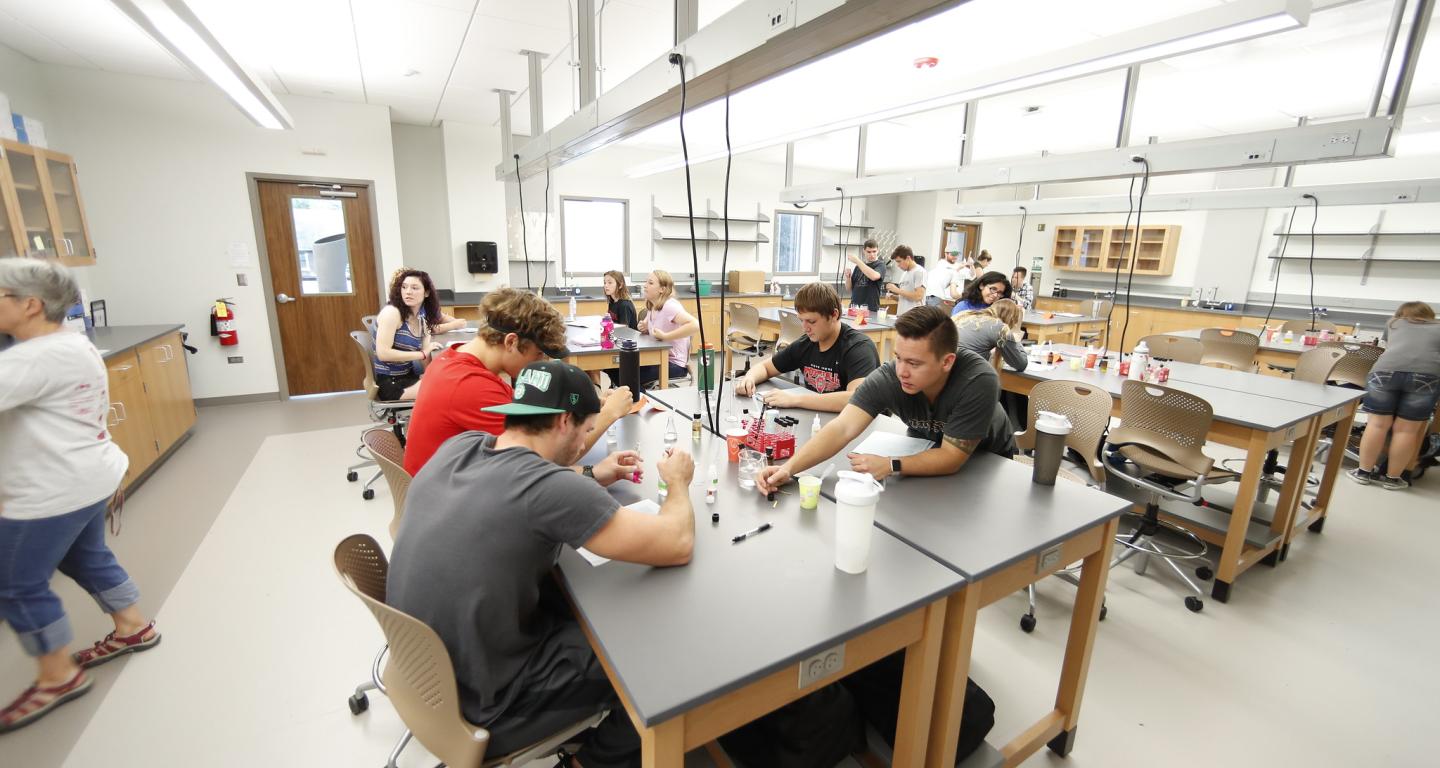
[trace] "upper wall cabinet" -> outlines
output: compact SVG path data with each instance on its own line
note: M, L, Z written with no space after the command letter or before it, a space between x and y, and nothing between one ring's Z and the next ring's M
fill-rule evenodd
M1135 258L1134 273L1144 275L1169 275L1173 273L1175 256L1181 229L1180 225L1146 225L1139 228L1138 247L1134 242L1136 229L1116 226L1056 226L1051 265L1060 270L1109 272L1130 270L1131 255Z
M0 257L20 254L57 259L69 266L94 265L95 257L79 189L76 167L71 157L54 151L6 140L0 140Z

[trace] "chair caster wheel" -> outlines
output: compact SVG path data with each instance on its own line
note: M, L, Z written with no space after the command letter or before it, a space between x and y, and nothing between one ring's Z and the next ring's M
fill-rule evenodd
M1102 608L1099 615L1099 621L1103 621L1106 619L1108 612L1108 606L1102 604Z
M349 471L346 476L347 481L352 482L356 482L358 479L358 472L354 471Z
M349 708L352 714L357 716L368 710L368 697L364 694L355 694L348 698Z
M1190 611L1198 613L1203 609L1203 602L1200 598L1193 596L1189 596L1185 598L1185 605Z
M362 493L362 498L367 501L373 499L375 495L374 489L365 489Z
M1020 628L1027 633L1031 633L1035 629L1036 623L1036 619L1034 615L1030 614L1024 614L1020 619Z
M1200 566L1195 571L1197 578L1203 581L1208 581L1212 579L1214 575L1213 570L1207 566Z

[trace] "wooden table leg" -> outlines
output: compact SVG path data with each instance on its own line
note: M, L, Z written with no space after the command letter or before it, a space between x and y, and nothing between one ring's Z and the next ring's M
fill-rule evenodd
M1246 536L1258 490L1267 447L1267 433L1256 430L1250 433L1244 469L1226 535L1212 589L1212 597L1222 603L1228 602L1231 587L1239 572L1239 562L1244 549Z
M1330 452L1327 459L1314 502L1315 508L1321 511L1319 518L1310 524L1309 530L1318 533L1322 531L1328 514L1330 499L1335 482L1342 467L1350 433L1354 423L1356 404L1351 402L1349 412L1335 424L1334 435ZM1287 538L1286 548L1289 542Z
M1118 519L1111 519L1105 526L1101 548L1084 559L1081 577L1074 605L1056 700L1056 709L1065 715L1061 733L1049 742L1049 748L1061 756L1067 756L1074 744L1080 709L1098 628L1100 613L1104 603L1114 539L1118 529Z
M667 354L658 362L659 386L660 389L668 388L669 380L669 359Z
M906 648L896 735L892 764L893 768L919 768L924 764L935 696L937 672L944 633L947 601L941 598L926 607L924 631L921 638Z
M683 746L684 726L683 715L661 723L652 728L644 728L640 730L642 750L642 765L646 768L682 768L684 764L684 751Z
M938 667L937 682L929 735L929 744L925 759L926 768L952 768L954 764L972 649L977 615L980 605L980 586L972 582L949 597L944 618L944 632Z
M1289 541L1307 482L1320 429L1320 416L1310 422L1308 434L1292 442L1284 481L1270 528L1271 532L1281 537L1282 545L1264 559L1266 565L1275 566L1284 558L1284 550Z

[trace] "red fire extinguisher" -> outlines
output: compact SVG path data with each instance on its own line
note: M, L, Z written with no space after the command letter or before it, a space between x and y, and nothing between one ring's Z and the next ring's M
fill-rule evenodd
M238 344L238 329L235 319L234 303L224 298L215 301L210 313L211 336L219 337L220 346L233 346Z

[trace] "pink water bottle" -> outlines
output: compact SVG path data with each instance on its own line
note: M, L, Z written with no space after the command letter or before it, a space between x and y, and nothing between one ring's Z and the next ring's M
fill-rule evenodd
M608 350L614 348L614 344L612 336L614 325L614 319L608 314L602 316L601 324L601 338L600 345L602 349Z

